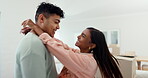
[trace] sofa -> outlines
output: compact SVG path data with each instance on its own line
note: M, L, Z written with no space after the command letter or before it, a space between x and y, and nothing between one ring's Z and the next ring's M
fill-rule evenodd
M120 65L119 64L119 68L123 76L123 78L135 78L136 76L136 59L134 58L123 57L119 56L115 56L118 61ZM98 69L95 76L95 78L102 78L100 73Z

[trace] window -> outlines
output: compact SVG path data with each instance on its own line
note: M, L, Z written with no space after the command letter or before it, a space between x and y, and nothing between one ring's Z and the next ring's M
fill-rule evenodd
M118 44L119 46L120 42L119 36L120 34L119 30L102 30L103 34L104 33L106 40L106 41L108 45L111 44Z
M119 48L120 44L120 38L119 40L120 36L119 38L120 34L119 30L114 30L116 29L112 30L103 30L103 32L105 36L107 44L108 44L109 50L113 55L119 55L120 53L120 46Z

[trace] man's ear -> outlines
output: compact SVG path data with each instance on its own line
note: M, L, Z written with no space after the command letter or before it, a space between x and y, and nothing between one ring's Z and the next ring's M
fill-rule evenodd
M38 19L39 22L42 23L44 22L44 15L43 14L39 14Z

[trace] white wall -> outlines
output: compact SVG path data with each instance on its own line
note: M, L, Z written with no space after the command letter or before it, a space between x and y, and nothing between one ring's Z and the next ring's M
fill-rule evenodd
M74 47L74 43L75 37L74 38L75 33L77 33L81 32L88 26L93 26L97 28L102 30L105 29L119 29L120 31L120 41L121 51L124 52L130 50L135 50L137 55L147 56L148 55L147 48L148 44L147 39L148 41L148 34L147 36L148 30L147 32L148 21L147 23L148 17L148 12L142 12L140 13L136 13L128 14L103 17L92 15L95 17L91 17L91 14L89 15L90 17L86 16L82 16L86 14L78 14L73 16L69 16L62 20L61 23L61 28L59 31L60 38L66 43L70 45L72 47ZM39 3L40 2L44 0L8 0L0 0L0 10L1 14L0 21L0 45L0 78L13 78L15 59L15 50L18 44L18 43L23 36L23 35L19 33L19 32L21 28L21 22L25 20L26 19L30 18L34 20L34 15L36 8Z
M123 53L127 51L131 51L131 50L136 52L136 54L140 56L144 56L148 55L148 51L147 48L148 44L147 39L148 41L148 34L147 36L148 30L147 32L148 26L148 21L147 23L148 17L148 12L139 12L141 13L136 13L120 15L104 17L88 18L87 17L83 19L82 16L82 14L74 16L72 17L74 18L67 19L63 22L65 22L63 26L64 26L63 31L65 28L69 28L69 31L65 31L67 34L65 38L65 42L68 42L69 45L74 45L73 42L74 38L72 41L71 38L73 38L74 33L76 33L80 32L86 28L88 26L93 26L101 30L102 30L106 29L104 30L119 29L120 31L120 42L121 52ZM70 30L69 26L70 27L72 28ZM69 33L67 32L71 32Z
M0 28L1 26L1 11L0 13ZM1 61L2 57L0 57L0 65L3 65L1 63L2 59ZM1 66L0 67L0 78L1 78ZM1 46L0 47L0 56L1 54ZM0 43L1 45L1 40L0 39ZM0 31L2 31L1 28Z
M20 29L21 29L21 25L22 21L24 21L26 19L30 18L34 20L34 14L37 6L40 1L41 0L0 0L0 10L1 14L0 23L0 45L1 43L0 48L0 78L13 78L14 74L15 55L15 50L18 44L18 43L23 36L23 35L19 33Z

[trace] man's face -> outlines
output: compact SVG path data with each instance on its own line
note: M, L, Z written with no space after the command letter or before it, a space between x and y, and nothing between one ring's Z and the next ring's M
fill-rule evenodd
M56 31L56 30L60 28L59 26L60 20L60 16L59 16L55 14L54 14L50 16L48 16L50 17L46 19L45 17L41 27L43 31L47 33L52 37L54 37L54 35Z

